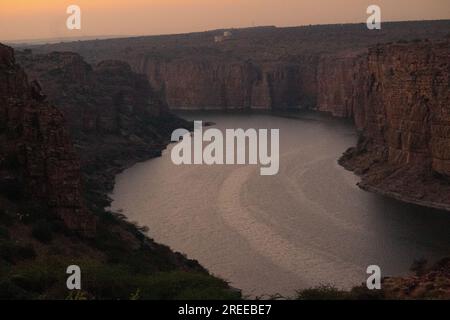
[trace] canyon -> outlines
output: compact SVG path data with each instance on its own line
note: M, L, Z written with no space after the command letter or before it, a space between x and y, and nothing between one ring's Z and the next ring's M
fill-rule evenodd
M407 202L450 211L449 20L385 23L382 30L366 30L365 24L295 27L295 28L260 27L263 28L233 29L230 37L221 42L214 42L214 37L227 29L182 35L95 40L18 48L15 59L13 49L0 45L0 223L3 224L3 216L13 212L14 226L8 226L12 240L37 248L38 260L46 260L56 256L62 260L83 256L100 265L126 267L127 273L108 274L126 281L129 270L138 276L154 276L158 272L179 271L187 298L192 298L189 289L195 283L205 283L213 287L200 288L200 297L241 297L222 280L212 277L196 260L190 260L147 237L142 232L145 229L127 221L121 213L106 210L112 200L107 195L113 188L115 176L125 168L147 158L157 157L168 144L170 134L176 128L192 129L192 124L177 117L170 110L264 110L275 114L290 109L298 111L302 108L330 114L335 117L352 120L359 136L358 145L347 150L338 163L362 177L359 186L364 189ZM67 232L54 231L56 238L51 246L30 236L33 227L24 222L29 213L41 221L50 212L62 221ZM144 297L156 298L178 296L170 291L172 278L156 281L157 286L142 284ZM136 279L125 285L126 290L113 295L99 283L90 283L88 297L128 298ZM392 292L410 283L435 283L433 277L391 278ZM4 282L16 289L22 284L15 277L0 279L0 294L4 294ZM19 262L12 258L14 276L31 261ZM438 270L448 278L448 261ZM65 291L50 291L55 297L62 298ZM169 292L158 292L161 281ZM23 206L31 203L40 207L39 210ZM234 213L224 208L226 218ZM238 181L245 176L233 176ZM232 203L225 197L223 203Z
M66 287L66 267L76 262L83 272L83 290L77 293L84 299L129 299L131 295L149 299L158 299L197 295L203 296L202 289L218 297L239 298L241 293L230 289L226 282L212 276L196 262L145 236L146 229L128 221L120 214L105 209L109 202L108 187L113 185L115 174L140 159L157 156L169 141L171 128L182 126L188 123L171 114L156 96L151 96L148 83L144 78L133 73L125 63L109 61L100 64L95 71L76 54L61 53L31 59L28 52L24 61L31 73L30 77L18 63L13 49L0 43L0 299L73 299ZM174 293L170 284L174 281L182 285ZM192 291L192 287L200 282L201 289Z
M146 75L152 87L168 104L171 109L206 110L259 110L278 111L288 109L310 109L329 113L336 117L352 119L361 137L358 146L347 151L339 162L344 166L362 176L360 187L409 202L442 209L450 210L449 163L449 55L449 20L433 21L384 23L382 30L369 30L363 25L331 25L287 28L265 27L232 30L232 37L219 43L213 41L214 35L222 34L224 30L182 35L143 37L64 43L33 47L37 52L76 51L91 62L113 58L128 62L134 71Z

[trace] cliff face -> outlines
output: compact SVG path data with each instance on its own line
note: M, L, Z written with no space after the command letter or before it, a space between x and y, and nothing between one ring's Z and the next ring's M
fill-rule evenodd
M361 57L356 61L353 75L347 83L360 83L354 90L348 89L351 95L346 97L346 101L350 101L357 125L361 132L361 137L357 147L347 151L341 161L344 166L362 175L361 187L368 190L375 191L407 201L450 210L450 200L450 86L450 42L424 42L379 46L370 49L367 55Z
M28 199L48 209L58 215L70 229L75 230L91 235L95 229L95 220L86 210L82 196L79 162L64 124L63 116L57 109L49 105L42 94L39 85L35 83L29 83L24 72L16 63L12 49L0 44L0 184L3 192L9 197L15 199Z
M317 69L317 78L316 78L318 89L316 110L329 113L336 117L351 118L354 113L355 94L358 89L358 74L356 69L359 67L358 52L352 52L350 53L343 53L332 55L324 55L320 57Z
M136 64L139 71L146 74L153 87L160 92L172 109L262 109L295 108L312 105L315 94L314 72L307 72L314 69L315 62L313 58L304 58L295 62L282 62L272 63L247 60L230 60L215 58L184 60L186 59L169 60L146 58Z
M266 27L231 30L231 34L226 40L218 43L214 41L214 37L230 30L220 30L197 33L163 36L141 37L53 44L33 48L37 52L70 51L80 53L88 62L95 63L104 60L112 59L125 61L130 64L135 72L145 74L153 87L167 102L171 109L273 109L313 107L322 96L317 94L319 87L328 87L328 82L346 78L351 62L350 56L338 55L343 64L340 70L334 69L337 64L333 60L338 52L358 52L378 43L419 38L440 39L446 35L450 27L450 20L435 21L384 23L382 31L368 30L365 24L313 26L286 28ZM336 115L348 115L350 105L337 110L337 105L347 105L346 101L333 102L332 100L323 100L319 102L325 110L334 111ZM345 84L341 84L340 92L336 93L335 100L343 100L348 93L343 91L348 88ZM322 74L318 79L316 73Z
M18 53L18 60L32 79L37 81L42 85L44 93L52 103L55 103L64 115L81 159L81 167L89 194L95 194L96 206L102 208L110 203L106 195L113 187L115 173L137 161L158 156L169 141L170 133L176 128L189 126L189 124L170 113L166 104L153 90L145 76L133 72L127 63L113 60L101 61L93 67L77 54L68 52L53 52L49 54L35 55L28 51Z
M157 117L167 110L165 104L156 97L144 76L132 72L128 64L118 61L103 61L94 67L85 62L78 54L67 52L56 52L45 55L34 55L25 52L18 55L18 60L26 70L30 78L39 81L44 89L45 93L51 101L56 103L64 113L76 137L83 133L107 134L112 133L118 134L126 130L129 135L134 133L143 127L142 118ZM137 122L135 126L130 125L132 121Z

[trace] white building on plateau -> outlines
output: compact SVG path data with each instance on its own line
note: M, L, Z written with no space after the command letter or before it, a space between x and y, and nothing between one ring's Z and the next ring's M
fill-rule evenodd
M221 36L216 36L215 35L214 40L216 43L221 42L224 40L224 37L220 35Z
M222 42L226 40L231 38L232 36L232 32L230 31L226 31L222 34L224 35L218 35L214 37L214 41L217 43Z

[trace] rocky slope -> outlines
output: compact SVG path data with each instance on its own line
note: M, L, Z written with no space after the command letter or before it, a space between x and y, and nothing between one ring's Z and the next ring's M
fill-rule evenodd
M440 261L430 267L424 266L415 271L415 274L403 277L387 277L383 279L382 284L385 299L392 299L396 300L403 299L417 299L421 300L428 299L435 299L450 300L450 259L448 258Z
M12 48L0 45L0 184L2 192L15 199L27 199L43 205L62 219L68 228L90 235L95 231L95 221L93 216L89 214L85 207L81 182L79 161L67 132L64 126L65 122L60 111L46 102L40 88L37 83L29 83L23 70L16 64Z
M155 93L144 76L134 73L127 63L113 60L103 61L93 67L84 61L82 57L75 53L65 52L55 52L36 56L29 51L18 53L18 60L32 79L38 81L44 89L45 95L62 110L76 145L77 150L81 157L82 170L86 180L89 196L96 194L97 198L103 200L98 203L100 207L108 205L109 201L104 194L112 190L115 173L137 161L160 155L161 150L165 148L171 133L176 128L189 126L189 124L170 113L165 102Z
M430 267L426 260L416 260L411 267L411 274L400 277L384 277L381 281L381 290L368 290L366 282L347 291L341 290L330 285L323 285L298 291L297 299L302 300L446 300L450 299L450 259L446 258L437 262Z

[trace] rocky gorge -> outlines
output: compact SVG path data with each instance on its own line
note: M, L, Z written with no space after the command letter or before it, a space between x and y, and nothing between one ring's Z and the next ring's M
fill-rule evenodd
M123 220L123 216L103 209L111 202L106 193L112 189L115 174L136 162L159 155L168 142L169 132L178 127L190 127L189 123L174 116L169 109L261 110L310 109L353 120L360 138L357 146L348 150L338 162L361 176L360 188L421 205L450 210L449 51L448 28L450 21L446 21L390 23L381 31L370 34L359 25L343 25L284 28L267 27L233 30L230 39L216 44L211 39L223 30L195 34L76 42L35 47L17 52L17 59L32 81L27 82L24 70L16 64L11 48L2 48L1 61L3 76L0 89L2 111L1 136L6 143L2 145L1 185L17 188L55 211L69 229L89 236L81 240L59 235L54 236L82 247L87 257L97 263L113 262L119 269L109 277L126 277L121 267L153 277L156 271L189 271L181 276L187 287L201 279L200 297L209 296L210 289L219 297L238 297L224 282L209 276L200 265L145 237L139 228ZM172 290L173 279L169 277L145 282L143 297L151 297L155 291L166 297L178 296ZM30 240L30 226L11 233L14 239L33 244L46 259L56 249ZM111 296L110 287L93 282L87 296ZM116 289L122 298L132 294L139 279L132 278L131 285ZM19 280L0 282L0 289L23 289ZM420 278L391 280L391 293L397 290L397 282L422 283ZM7 195L3 200L6 213L16 208ZM79 254L79 249L63 252L66 258ZM155 290L161 282L168 292ZM9 263L22 264L13 257ZM54 296L62 296L60 287ZM408 297L408 292L402 292L401 298ZM441 273L448 277L445 267Z
M127 61L136 72L145 74L155 91L164 98L171 109L267 110L302 109L307 108L329 113L337 117L353 119L361 138L357 147L349 150L340 161L342 165L362 175L361 187L405 201L442 209L450 210L449 175L448 95L449 89L449 33L450 20L433 21L385 23L380 31L369 31L362 25L337 25L288 28L267 27L232 30L232 36L216 44L212 39L223 30L183 35L142 37L57 44L37 47L36 51L68 50L78 52L90 62L113 58Z
M31 63L44 74L40 81L30 80L23 68L17 63L13 49L0 43L0 299L165 299L188 298L239 298L241 293L230 289L226 282L210 275L198 262L157 243L145 235L146 229L128 221L119 213L111 212L104 208L108 203L107 190L113 183L115 173L123 169L125 165L158 155L168 140L166 129L187 123L170 114L158 98L150 96L148 82L133 73L124 63L104 62L98 68L97 73L77 55L64 53L44 57L38 62L27 61L29 69ZM83 275L83 290L71 293L66 286L66 268L74 263L81 268ZM147 122L137 122L135 114L146 115ZM141 88L145 90L135 101L135 93ZM48 89L42 89L41 84L45 84ZM102 86L95 86L93 79Z

